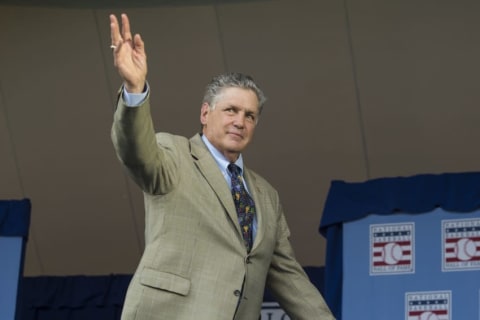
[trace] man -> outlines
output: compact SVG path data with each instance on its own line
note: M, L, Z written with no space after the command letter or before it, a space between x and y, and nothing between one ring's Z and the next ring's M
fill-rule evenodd
M110 15L111 38L115 65L124 83L120 93L112 130L112 137L117 154L131 176L144 192L146 212L146 248L128 290L121 319L214 320L255 320L259 318L265 285L269 288L290 317L297 320L331 320L333 317L320 294L312 284L295 258L288 239L289 232L276 190L261 177L244 166L241 153L251 142L265 98L262 92L250 77L236 73L217 76L207 88L200 114L202 132L189 139L165 133L155 134L150 113L149 97L150 91L146 80L147 66L143 40L138 34L132 37L128 17L123 13L121 31L116 16Z

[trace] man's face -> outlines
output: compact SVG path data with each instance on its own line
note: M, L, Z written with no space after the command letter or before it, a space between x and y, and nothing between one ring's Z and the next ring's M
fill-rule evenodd
M201 122L203 126L203 133L214 146L229 160L233 162L246 147L252 139L259 114L259 108L257 96L252 90L231 87L223 89L217 98L213 109L206 103L202 104L201 115Z

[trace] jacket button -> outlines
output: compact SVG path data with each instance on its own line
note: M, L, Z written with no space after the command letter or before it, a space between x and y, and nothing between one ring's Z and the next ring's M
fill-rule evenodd
M246 262L247 264L251 264L252 263L250 257L246 257Z
M242 295L241 294L240 290L235 290L234 293L234 295L238 297L238 296Z

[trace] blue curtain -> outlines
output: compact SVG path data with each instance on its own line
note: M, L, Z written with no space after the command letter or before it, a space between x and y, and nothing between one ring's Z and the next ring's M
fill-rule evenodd
M475 211L480 208L480 173L448 173L436 175L430 174L418 175L410 177L382 178L359 183L349 183L341 181L332 181L325 205L319 230L327 239L327 249L325 273L325 285L324 294L327 302L337 319L341 319L342 295L343 253L343 223L363 218L370 214L391 215L399 212L413 214L419 214L428 212L440 207L446 211L462 213Z
M0 236L11 237L22 237L26 240L28 238L28 234L30 221L30 217L31 203L29 199L24 199L20 200L0 200Z
M123 304L126 291L132 275L108 275L106 276L53 276L25 277L22 282L22 296L18 298L20 300L18 313L21 320L111 320L120 319L120 315Z

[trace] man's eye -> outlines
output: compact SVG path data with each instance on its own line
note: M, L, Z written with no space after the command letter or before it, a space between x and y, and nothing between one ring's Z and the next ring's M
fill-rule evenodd
M253 121L255 121L256 117L254 114L249 114L248 113L247 118Z

